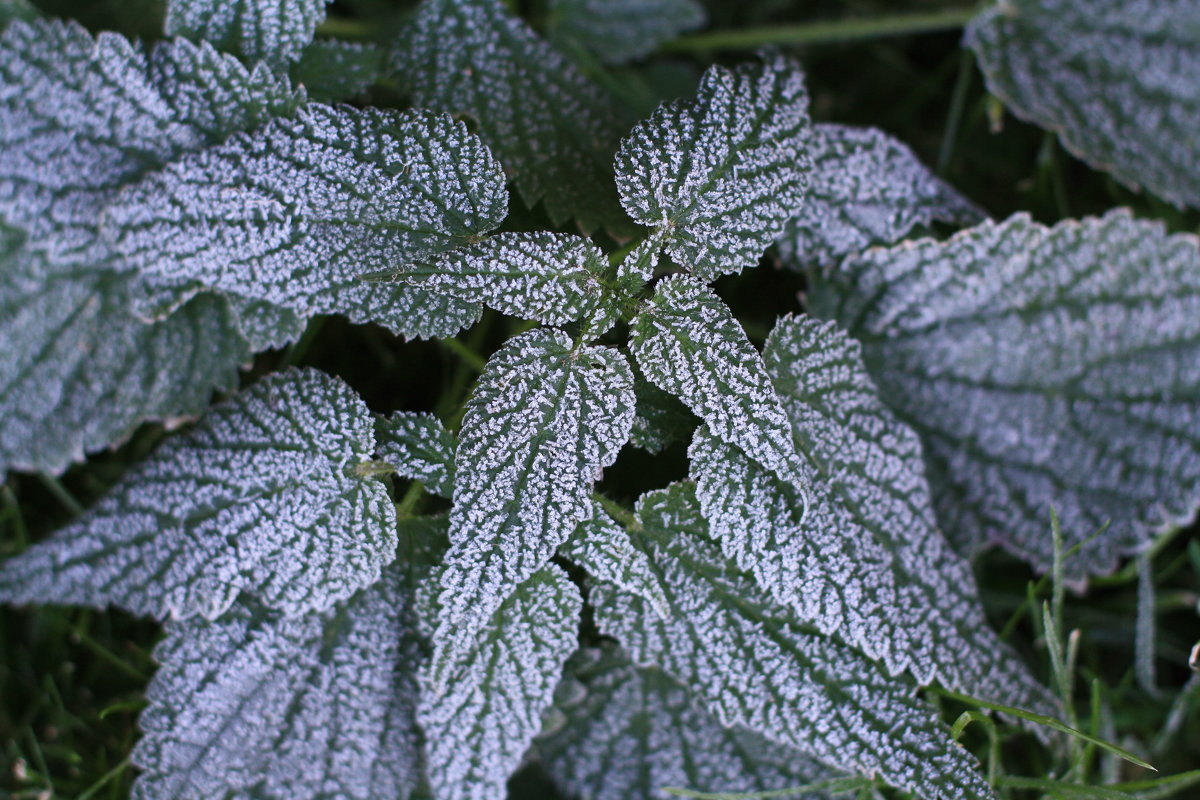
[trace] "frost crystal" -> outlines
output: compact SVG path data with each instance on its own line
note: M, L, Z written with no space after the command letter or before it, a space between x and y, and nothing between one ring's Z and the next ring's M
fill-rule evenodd
M549 37L566 48L581 48L607 64L620 64L647 57L663 42L671 39L681 33L701 27L706 21L705 9L695 0L551 0L549 19Z
M401 477L422 481L428 490L445 498L453 497L454 473L454 457L457 444L455 437L432 414L405 412L398 412L376 424L377 456L396 470Z
M1132 189L1142 186L1178 205L1200 206L1200 148L1196 147L1195 132L1200 126L1200 47L1200 3L1195 0L1005 0L977 17L967 29L966 44L975 50L991 91L1005 101L1018 116L1056 131L1067 148L1096 168L1108 170Z
M313 38L317 25L325 19L326 5L333 0L168 0L165 27L168 36L180 35L208 41L218 48L238 55L250 62L264 61L274 67L280 67L300 56L302 50Z
M809 296L814 312L834 319L863 341L864 358L885 402L921 435L927 469L941 526L964 552L985 542L998 543L1047 570L1054 559L1049 519L1052 507L1062 519L1066 547L1082 546L1065 564L1066 573L1076 579L1110 570L1118 558L1143 546L1151 527L1191 517L1200 496L1200 257L1195 236L1166 236L1161 224L1138 221L1120 210L1099 219L1065 222L1048 229L1020 214L1001 224L986 223L944 242L924 241L868 252L829 272ZM1101 537L1090 539L1107 520L1111 524Z
M228 609L241 590L288 614L325 609L375 581L396 550L395 511L382 482L355 474L355 466L370 459L374 449L373 421L363 402L341 382L312 370L295 370L271 376L209 412L191 432L169 440L155 455L132 470L114 490L78 520L0 567L0 602L58 602L101 607L112 604L142 615L186 617L197 614L213 619Z
M633 546L626 531L611 518L599 504L595 504L591 518L582 522L571 537L557 550L559 554L581 567L596 579L612 584L624 591L645 599L658 614L666 616L669 610L663 591L644 554Z
M576 647L578 623L582 602L578 590L558 567L549 564L510 594L489 616L478 641L473 642L449 678L445 697L424 690L417 715L427 737L430 784L439 800L494 800L505 795L506 782L540 728L543 712L550 706L566 660Z
M450 669L476 642L480 630L512 590L542 567L578 525L592 515L591 486L629 438L634 412L632 377L627 361L615 350L597 347L574 347L566 334L540 329L515 337L490 359L467 408L456 458L456 477L450 534L451 548L441 580L441 615L434 639L434 686L443 689Z
M744 65L733 71L716 65L705 73L695 99L664 105L625 138L615 160L617 186L624 207L637 222L662 230L670 257L706 281L755 265L765 249L783 233L786 222L795 215L805 194L812 163L808 153L811 131L802 72L797 63L776 54L760 64Z
M953 741L930 707L915 696L913 686L847 646L813 632L765 595L750 578L727 561L711 537L689 484L675 484L667 490L645 494L638 504L639 525L629 532L632 539L647 555L661 581L671 607L671 617L662 620L643 600L610 587L598 586L592 596L600 629L618 639L638 664L657 664L683 682L726 726L741 725L774 741L810 754L837 769L883 778L893 785L928 800L994 800L995 796L969 753Z
M811 147L813 165L808 195L777 245L786 264L799 270L810 265L824 267L853 252L864 250L870 245L897 241L917 226L927 226L936 220L951 223L973 224L986 216L922 165L906 145L877 129L828 124L815 124Z
M582 76L573 64L507 10L502 0L425 0L395 51L392 67L417 106L473 118L480 135L504 164L528 207L542 199L552 220L560 225L573 215L587 232L600 226L622 229L629 225L616 200L610 165L622 131L611 105L602 92Z

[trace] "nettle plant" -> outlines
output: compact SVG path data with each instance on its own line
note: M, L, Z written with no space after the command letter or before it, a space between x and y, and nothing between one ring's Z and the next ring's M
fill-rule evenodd
M812 123L800 64L776 52L705 72L696 90L630 128L569 56L621 63L704 21L692 0L555 0L545 39L497 0L424 0L390 51L312 37L326 10L322 0L170 0L164 40L147 46L8 4L0 49L0 340L0 469L57 472L150 421L190 421L74 522L0 566L0 599L120 608L166 621L134 755L136 798L498 798L522 762L535 759L567 795L609 799L656 796L667 785L707 791L883 789L931 800L995 799L996 789L918 690L934 683L960 698L1060 717L1063 706L986 623L966 556L993 543L1079 583L1139 551L1159 525L1189 517L1200 494L1200 255L1196 241L1121 211L1047 228L1024 215L993 222L880 130ZM1180 205L1200 205L1200 85L1192 3L1007 0L973 20L967 34L995 93L1089 161ZM404 410L378 416L342 381L312 369L282 369L208 408L253 354L294 343L314 316L337 314L411 338L449 338L478 322L483 306L533 322L488 357L460 419ZM809 280L803 308L778 320L760 353L711 282L755 266L769 246ZM630 509L595 486L625 446L655 452L688 440L688 478L646 493ZM339 103L381 79L400 89L411 108L359 108ZM559 230L504 230L512 189ZM423 492L449 500L447 513L417 514ZM948 238L911 238L938 223L963 228ZM1062 547L1050 536L1049 509L1062 517Z

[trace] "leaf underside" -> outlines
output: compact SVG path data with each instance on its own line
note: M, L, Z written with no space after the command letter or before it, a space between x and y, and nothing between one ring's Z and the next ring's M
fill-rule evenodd
M706 11L696 0L551 0L548 33L551 40L569 47L580 47L606 64L620 64L641 59L649 55L663 42L671 39L681 33L701 27L706 22Z
M325 19L327 0L168 0L164 32L169 36L181 36L210 42L214 47L239 56L248 62L264 61L274 67L282 67L300 57L302 50L312 41L317 25Z

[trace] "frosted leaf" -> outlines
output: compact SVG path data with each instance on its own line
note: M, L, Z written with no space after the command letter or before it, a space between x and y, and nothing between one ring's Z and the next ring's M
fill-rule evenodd
M350 42L336 39L321 39L310 43L290 70L291 79L298 86L304 88L310 98L317 102L330 103L346 101L363 94L375 83L382 73L384 54L377 46L369 43Z
M507 212L507 195L500 166L463 124L423 111L363 110L311 105L291 119L276 120L258 132L185 157L122 193L107 215L111 236L125 260L162 281L198 284L288 308L302 315L341 313L358 322L377 321L406 336L438 337L450 335L478 320L478 306L411 288L383 286L358 280L361 273L425 258L499 224Z
M429 491L447 498L453 497L456 439L435 416L426 413L398 412L376 423L377 457L395 469L397 474L404 478L422 481Z
M168 621L165 636L153 656L162 664L147 690L148 706L138 721L144 735L133 751L132 762L143 771L132 789L133 800L205 800L218 797L252 797L276 800L391 800L408 796L421 782L421 745L416 725L417 681L420 647L411 630L412 594L395 566L386 570L379 582L326 612L284 617L252 604L238 603L215 622L196 618Z
M593 335L603 333L616 321L617 313L613 295L605 284L609 270L607 258L599 248L583 237L550 232L506 233L493 235L443 254L425 264L414 264L389 272L383 279L435 293L443 293L469 303L481 303L507 314L554 325L582 320Z
M635 406L630 368L623 356L614 349L582 346L575 348L564 333L542 328L513 338L490 359L469 402L460 435L450 533L451 546L441 580L441 618L434 638L433 673L435 687L442 690L453 666L476 644L479 631L513 589L543 567L579 524L592 515L591 487L629 438Z
M936 526L917 436L885 409L866 373L857 344L828 323L785 317L772 332L763 355L787 410L812 494L807 514L795 490L700 428L690 452L697 497L713 536L727 556L800 620L882 662L893 674L908 671L922 685L937 679L949 688L1009 705L1054 715L1056 704L988 625L977 597L970 566L952 550Z
M896 242L918 226L927 226L934 222L973 224L987 216L923 166L905 144L877 129L828 124L815 124L811 147L813 165L808 195L777 244L784 263L799 270L810 265L827 266L847 255L875 244Z
M264 61L276 68L300 57L302 50L312 41L317 25L325 19L327 0L168 0L165 24L166 35L206 40L219 49L236 54L249 62Z
M684 687L662 671L652 667L635 667L618 647L607 642L598 648L579 651L567 664L566 675L557 692L556 708L566 716L563 726L537 740L536 748L543 769L567 795L588 800L617 800L665 798L664 786L706 792L747 792L779 790L838 777L836 773L794 749L782 746L739 727L727 728L692 700ZM805 795L806 800L823 800L825 795Z
M395 510L382 482L355 472L374 452L373 420L363 402L342 382L311 370L294 370L268 377L205 415L192 431L172 439L134 469L92 509L61 531L0 566L0 602L62 602L97 607L111 604L143 615L186 617L198 614L214 619L230 607L241 590L288 614L325 609L378 579L381 568L395 556Z
M1200 206L1200 151L1195 144L1195 132L1200 125L1200 84L1193 77L1200 72L1200 3L1195 0L1005 0L979 15L967 28L965 43L975 51L989 88L1020 117L1057 132L1065 147L1095 167L1112 172L1118 180L1135 189L1142 186L1177 205Z
M505 784L540 728L543 712L550 706L566 660L575 649L582 601L578 590L558 567L549 564L510 594L489 616L479 639L472 644L449 678L445 697L423 690L417 715L427 738L429 782L439 800L494 800L505 795Z
M809 182L811 125L807 112L808 99L799 65L780 55L769 56L761 63L743 65L734 70L714 65L704 74L695 99L662 105L649 119L637 125L623 141L615 159L616 179L622 204L635 221L665 232L667 254L706 281L756 265L764 250L783 233L787 221L797 213Z
M637 664L656 664L680 680L726 726L738 725L811 755L836 769L871 776L877 775L894 786L929 800L993 800L995 796L969 753L953 741L930 707L915 696L913 684L888 675L884 668L845 645L812 631L767 597L750 578L726 560L710 536L689 484L675 484L667 490L649 493L638 504L639 525L629 532L633 542L647 554L667 594L672 615L662 620L641 599L601 585L591 593L600 629L620 641Z
M785 480L801 488L802 469L793 445L789 423L761 358L724 302L695 278L674 275L660 282L654 296L631 324L630 347L643 374L658 387L680 398L720 439L734 445Z
M596 579L610 583L625 591L643 598L660 614L665 615L669 613L663 591L644 554L633 546L626 531L612 519L599 504L594 503L591 518L584 521L559 549L558 554L581 567Z
M621 64L647 57L663 42L704 25L706 21L705 9L695 0L551 0L548 23L548 34L552 40L567 46L583 48L607 64Z
M656 456L673 443L688 441L697 425L697 419L675 396L650 383L639 373L635 373L636 414L631 435L631 443Z
M471 117L482 139L499 156L527 207L541 200L556 226L573 216L589 232L602 225L611 228L629 226L617 202L610 165L623 129L605 95L558 52L508 11L502 0L425 0L394 52L392 66L415 106Z
M45 256L20 246L20 235L0 228L0 349L0 474L9 469L38 470L57 474L89 452L126 439L141 422L196 414L207 407L213 388L228 389L236 385L236 366L250 355L226 304L211 295L197 298L168 319L148 325L128 312L136 278L105 271L69 271L46 264Z
M1020 214L1000 224L986 223L944 242L922 241L868 252L829 272L809 296L814 313L836 320L863 342L864 359L884 401L921 435L928 475L941 526L963 552L987 542L1002 545L1046 571L1054 559L1049 517L1051 507L1060 515L1067 548L1087 540L1109 519L1111 526L1065 562L1066 572L1073 580L1111 570L1119 556L1138 551L1156 525L1190 518L1200 497L1200 258L1194 236L1167 236L1159 223L1138 221L1120 210L1102 218L1065 222L1048 229Z
M635 295L653 278L665 237L664 233L660 231L650 235L634 247L618 265L617 274L618 285L629 295Z

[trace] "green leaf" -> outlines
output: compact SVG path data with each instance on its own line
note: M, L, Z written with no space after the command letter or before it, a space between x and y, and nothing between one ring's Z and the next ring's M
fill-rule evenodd
M313 800L336 797L357 800L390 800L409 796L422 779L421 739L416 727L417 669L422 653L411 626L413 595L397 565L386 570L379 582L327 611L286 618L247 602L234 606L218 620L171 620L153 656L162 664L146 692L149 705L138 721L144 735L134 749L132 760L143 771L132 791L133 800L164 798L262 797Z
M777 244L786 265L798 269L829 266L846 255L864 250L871 245L894 243L919 226L928 226L935 221L966 224L979 223L986 215L922 165L906 145L877 129L828 124L815 124L810 151L813 162L808 195Z
M1005 0L979 15L967 28L965 44L975 51L991 92L1001 98L1019 117L1057 132L1065 147L1094 167L1112 172L1117 179L1132 188L1144 187L1177 205L1200 206L1200 150L1195 145L1195 132L1200 126L1200 84L1193 78L1200 70L1200 12L1194 0Z
M989 627L978 599L970 566L950 548L937 527L924 473L919 438L885 408L863 366L859 346L831 324L785 316L771 334L763 355L789 417L811 495L807 513L795 490L701 427L690 451L696 494L712 534L726 555L799 620L880 660L893 673L907 671L923 686L938 678L945 685L1022 707L1056 711L1054 699Z
M573 216L587 233L601 226L622 229L629 226L616 201L610 164L622 130L609 100L557 51L537 36L523 21L509 13L502 0L425 0L394 52L392 66L416 106L471 117L484 141L499 157L528 207L541 200L557 226Z
M167 36L185 36L192 39L206 40L218 48L235 54L250 62L264 61L273 67L280 67L299 58L304 48L312 41L317 25L325 19L326 5L333 0L168 0L165 27Z
M601 585L592 592L598 627L621 642L637 664L657 664L684 683L726 726L738 725L806 753L839 770L880 777L896 787L930 800L991 800L996 797L978 771L974 758L952 741L931 708L916 697L913 685L848 647L813 631L765 595L752 579L726 560L709 532L690 484L675 484L668 489L644 495L637 507L639 525L629 532L636 546L645 552L666 591L672 615L663 620L641 599Z
M694 99L664 105L625 138L615 160L616 178L622 204L634 220L663 232L667 253L678 263L706 281L756 265L764 250L783 233L788 220L795 215L805 195L812 164L809 154L811 127L807 111L808 98L799 64L776 54L759 63L744 65L733 71L717 65L706 71Z
M542 715L550 706L566 660L575 649L582 601L578 590L558 567L549 564L507 596L486 622L482 637L470 646L446 683L448 692L443 696L423 691L417 716L427 737L429 782L439 800L491 800L504 796L506 782L542 725ZM437 679L422 675L426 684Z
M465 302L481 303L507 314L554 325L581 320L591 335L598 336L615 322L617 314L613 295L604 284L609 269L608 260L599 248L583 237L549 232L530 233L500 233L443 254L425 264L415 264L385 273L383 279L451 296Z
M456 439L435 416L425 413L397 412L384 419L379 420L376 425L377 457L396 470L397 474L404 478L422 481L428 490L445 498L453 497Z
M669 611L665 595L644 554L633 546L625 529L616 523L599 503L594 503L591 517L580 524L574 533L558 550L558 554L582 568L595 579L609 583L624 591L645 599L655 611L665 616Z
M555 708L562 716L557 725L537 739L535 751L544 770L567 795L595 800L621 800L665 797L665 786L715 792L777 790L832 777L837 774L792 748L781 746L739 727L728 728L694 702L684 687L658 668L635 666L617 646L607 643L580 651L567 663L566 676L557 691Z
M734 445L785 481L800 486L803 469L796 453L788 420L761 358L724 302L696 279L686 276L672 276L658 283L655 294L631 324L630 347L643 374L661 389L680 398L721 440Z
M568 48L580 47L607 64L621 64L642 59L653 53L658 46L682 33L699 28L706 23L706 11L696 0L551 0L548 21L548 37Z
M31 21L39 17L39 11L27 0L0 0L0 28L15 20Z
M383 70L384 55L380 48L370 43L360 43L331 39L319 39L308 45L290 70L291 80L298 86L303 88L314 101L325 103L343 102L364 94L379 78Z
M491 357L469 403L460 434L450 532L451 547L441 579L441 614L435 635L432 673L435 690L443 690L456 664L476 643L481 630L511 592L547 563L556 550L595 510L589 494L602 469L611 464L629 437L635 404L630 368L622 355L611 348L573 346L567 335L543 328L515 337Z
M645 379L639 372L635 372L635 394L637 398L636 412L630 442L655 456L674 443L688 441L696 428L697 419L674 395L659 388Z
M185 157L124 192L108 212L108 231L125 260L161 281L186 286L194 283L290 309L303 316L339 312L358 322L377 321L406 336L449 337L478 319L479 306L413 289L361 282L360 273L426 258L500 224L507 211L507 195L499 164L463 124L429 112L368 110L310 105L291 120L276 120L258 132Z
M101 607L111 604L138 613L163 617L220 616L242 591L266 605L289 614L326 609L375 581L396 553L395 511L382 482L355 474L355 467L373 456L374 421L363 402L342 382L311 370L295 370L270 376L208 413L192 431L169 440L154 456L138 465L89 512L51 537L0 566L0 602L58 602Z
M1048 571L1053 564L1050 509L1061 517L1065 546L1080 551L1063 565L1071 580L1112 570L1120 556L1137 551L1163 522L1190 519L1200 495L1200 252L1194 236L1167 236L1160 223L1137 221L1119 210L1103 218L1064 222L1047 229L1021 214L999 224L986 223L944 242L924 241L868 252L829 272L809 295L814 313L834 319L862 341L865 362L891 409L921 435L927 470L941 526L963 552L987 543L999 544ZM1104 535L1087 540L1109 521Z

